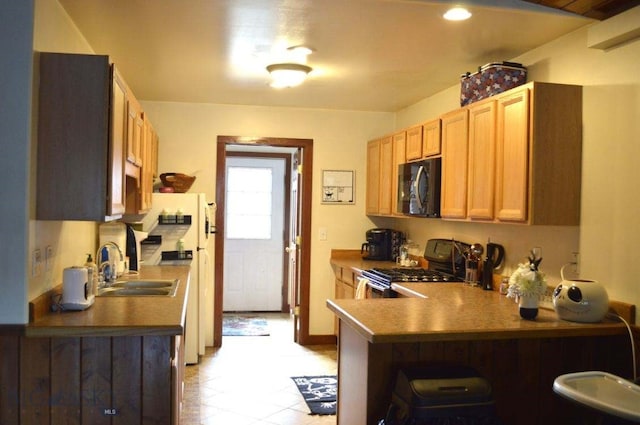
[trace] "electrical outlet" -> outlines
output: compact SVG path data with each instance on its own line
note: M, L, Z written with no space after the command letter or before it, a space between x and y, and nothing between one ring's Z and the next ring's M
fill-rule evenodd
M323 227L322 227L320 228L319 229L319 240L324 241L326 241L328 236L327 233L327 228Z
M573 272L577 275L579 275L580 269L580 256L579 252L572 252L572 258Z
M35 277L41 274L41 265L42 261L41 250L38 248L33 251L32 256L31 271L32 277Z
M53 249L51 245L47 245L45 249L45 269L46 271L50 271L52 267L53 259L52 261L53 253Z

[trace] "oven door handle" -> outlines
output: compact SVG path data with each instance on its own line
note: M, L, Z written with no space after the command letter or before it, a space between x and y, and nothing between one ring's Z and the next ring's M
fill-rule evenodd
M383 286L376 283L369 279L367 283L371 288L381 292L384 292L387 288Z

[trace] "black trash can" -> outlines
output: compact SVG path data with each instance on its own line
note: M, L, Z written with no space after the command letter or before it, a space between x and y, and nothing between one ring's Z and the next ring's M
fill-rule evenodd
M398 373L392 394L392 401L384 420L379 425L499 425L500 423L496 415L491 385L489 381L481 376L475 369L467 366L443 364L401 369Z

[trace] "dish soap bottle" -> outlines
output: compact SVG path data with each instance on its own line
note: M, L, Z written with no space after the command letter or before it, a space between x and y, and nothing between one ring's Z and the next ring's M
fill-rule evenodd
M185 259L186 253L185 255L185 250L184 239L179 239L177 243L178 257L180 259Z
M84 265L88 271L87 281L89 285L90 291L91 294L96 295L98 288L98 269L96 264L93 259L91 254L87 254L87 259Z

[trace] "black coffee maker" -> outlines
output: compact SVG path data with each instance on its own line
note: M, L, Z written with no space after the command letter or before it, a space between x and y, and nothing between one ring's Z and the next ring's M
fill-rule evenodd
M366 238L367 242L363 243L361 249L361 253L369 253L362 258L366 260L391 261L394 260L394 245L397 248L402 242L399 236L400 232L397 232L391 229L374 228L367 231L366 234Z

